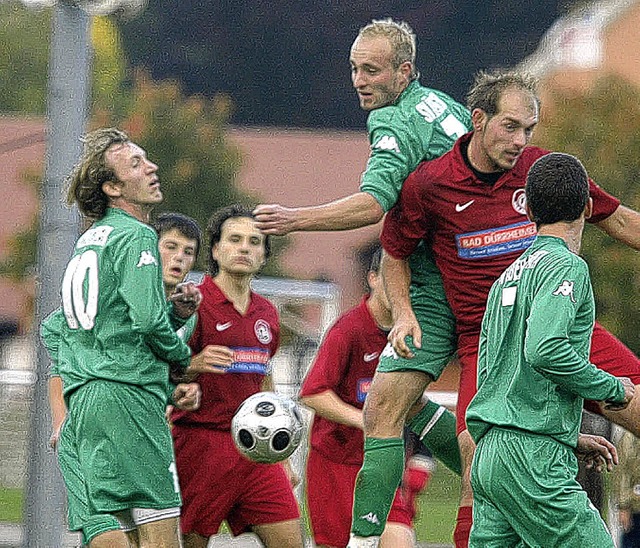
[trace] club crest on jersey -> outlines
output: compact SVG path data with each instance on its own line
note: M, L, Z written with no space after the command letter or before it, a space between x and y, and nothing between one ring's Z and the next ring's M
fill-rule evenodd
M512 198L512 206L515 211L523 215L526 215L526 197L524 189L518 189L513 192Z
M142 251L137 264L138 268L143 266L150 265L157 265L156 259L150 251Z
M259 341L264 344L269 344L272 340L272 335L270 327L268 323L261 319L257 320L254 326L254 331Z
M576 303L573 293L574 282L570 281L564 280L560 285L553 293L554 296L560 295L570 298L571 302Z

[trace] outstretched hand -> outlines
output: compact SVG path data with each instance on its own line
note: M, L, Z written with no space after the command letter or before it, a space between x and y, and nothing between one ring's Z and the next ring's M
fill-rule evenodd
M292 208L287 208L277 204L261 204L254 209L253 214L257 227L263 234L270 235L285 235L296 230L296 210Z

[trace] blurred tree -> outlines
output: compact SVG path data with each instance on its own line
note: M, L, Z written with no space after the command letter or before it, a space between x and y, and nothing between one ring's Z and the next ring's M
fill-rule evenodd
M15 0L7 2L0 2L0 112L18 112L32 114L44 114L46 107L46 89L49 42L49 31L51 16L51 10L28 10L19 2Z
M587 94L556 94L544 108L547 113L536 135L536 141L544 147L573 154L583 162L591 177L607 191L620 199L625 206L640 210L640 93L638 89L615 77L602 78ZM598 320L629 346L636 354L640 354L640 341L637 335L640 330L640 255L589 225L584 237L582 254L590 265L597 307Z
M143 71L138 71L134 79L132 101L127 116L119 123L135 141L145 148L153 161L160 165L159 173L165 199L156 212L177 211L192 216L205 228L209 218L215 209L233 203L256 204L257 200L237 190L234 181L241 163L241 151L227 139L225 131L232 108L231 100L221 93L210 99L200 96L185 97L178 82L172 81L155 82ZM202 254L199 260L198 268L205 268L208 259ZM264 272L272 274L278 270L275 263ZM282 239L278 239L277 246L282 248Z
M18 1L12 0L0 3L0 112L12 112L24 114L41 115L46 114L47 86L51 17L51 10L27 8ZM93 52L92 98L95 105L118 112L123 112L126 97L121 92L126 76L127 65L121 43L119 31L111 19L104 17L95 17L93 21L91 32Z
M153 82L143 71L137 71L132 78L122 49L119 31L112 18L95 17L92 24L93 70L91 127L111 125L122 127L147 150L151 158L159 164L165 199L161 211L179 211L195 218L204 228L213 209L235 202L250 204L258 202L236 190L234 180L241 163L241 152L228 140L225 133L232 108L231 100L220 94L211 99L200 96L186 97L176 81ZM49 36L50 10L31 11L16 2L0 3L0 111L9 110L27 114L43 114L46 110L47 63ZM8 243L9 253L0 263L0 274L19 281L32 277L36 250L37 217L35 215L32 227L17 234ZM40 167L23 176L25 184L41 184ZM277 273L277 265L273 261L266 273ZM285 241L279 238L275 246L282 247ZM207 259L201 258L201 268Z

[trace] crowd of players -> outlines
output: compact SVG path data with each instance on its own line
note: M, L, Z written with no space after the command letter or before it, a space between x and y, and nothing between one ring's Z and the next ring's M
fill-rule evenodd
M462 494L454 536L456 546L585 546L585 539L614 546L605 526L574 478L578 457L601 469L617 463L617 449L603 438L578 434L582 403L638 436L640 405L633 386L640 381L640 359L594 322L593 300L587 267L578 255L585 220L634 249L640 249L640 216L590 181L577 158L528 146L540 114L535 82L518 72L479 73L464 107L440 91L422 86L415 65L415 36L407 24L384 19L361 29L350 51L353 84L368 119L371 153L357 193L332 203L298 208L262 204L253 210L234 205L214 212L207 227L207 273L200 287L182 283L202 244L195 222L176 213L158 217L155 230L149 225L153 208L163 202L156 166L121 130L100 129L86 136L83 156L70 178L69 199L92 224L77 242L62 281L62 306L43 322L42 334L52 359L51 396L55 446L67 488L70 529L82 531L84 544L94 547L205 547L225 519L234 534L253 530L267 547L302 547L300 515L292 489L298 480L288 464L267 465L250 462L238 455L230 436L230 421L240 402L255 392L272 389L269 363L279 344L280 327L274 305L250 290L250 283L270 255L270 237L300 230L348 230L377 222L387 213L381 238L384 250L367 275L371 293L359 306L343 315L327 334L302 389L301 400L316 411L307 474L307 498L314 539L321 546L411 546L414 494L425 484L429 471L406 457L405 436L410 434L461 477ZM424 398L424 390L457 355L462 370L456 415Z

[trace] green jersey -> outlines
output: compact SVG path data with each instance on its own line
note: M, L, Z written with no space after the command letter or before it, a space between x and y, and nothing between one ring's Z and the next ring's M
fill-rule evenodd
M417 81L413 81L392 105L373 110L369 115L367 123L371 152L366 169L362 176L360 190L370 194L377 200L385 212L392 208L398 200L403 183L410 173L414 171L420 162L435 159L451 149L457 139L472 129L470 114L466 108L441 91L424 87ZM431 256L421 245L411 258L412 283L426 283L429 273L439 273Z
M620 401L624 399L624 389L620 380L589 363L589 351L595 316L595 306L587 265L580 257L569 251L563 239L539 235L532 246L503 272L490 291L480 337L478 364L478 391L468 408L466 418L469 431L476 442L493 426L516 429L549 436L571 447L577 445L583 399Z
M190 351L186 344L175 332L175 327L181 327L171 323L164 294L158 248L158 239L154 230L120 209L109 208L106 214L79 238L64 274L62 285L62 306L43 322L41 333L54 365L54 372L63 378L65 398L77 388L94 379L110 380L138 386L165 401L169 388L168 361L185 367L189 365Z

